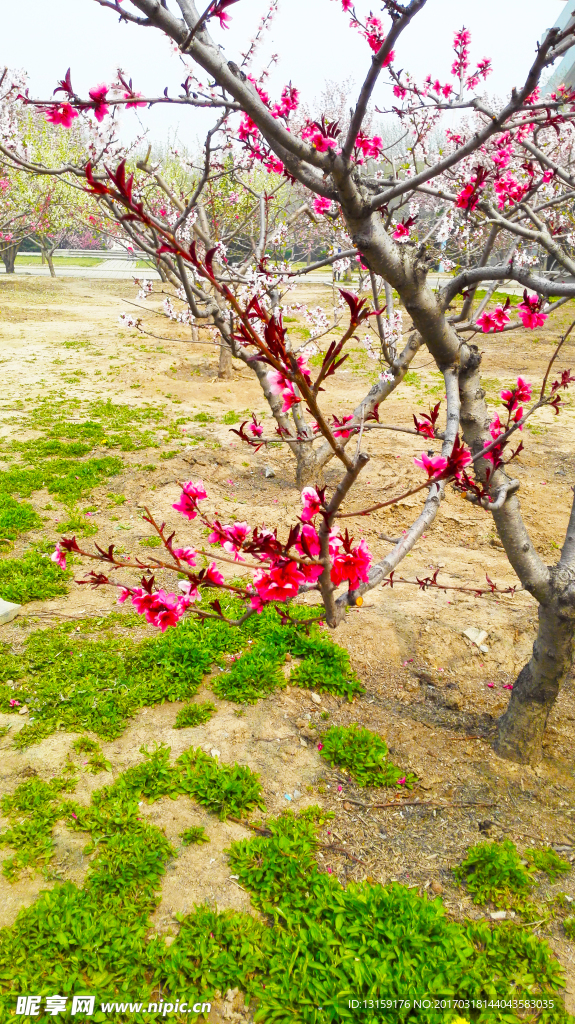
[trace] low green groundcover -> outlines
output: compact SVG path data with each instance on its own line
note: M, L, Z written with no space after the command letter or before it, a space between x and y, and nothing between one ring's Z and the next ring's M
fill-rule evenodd
M191 1017L174 1011L176 1002L208 1002L228 989L238 987L253 1004L257 1022L318 1024L339 1022L449 1024L463 1012L469 1022L518 1024L526 1018L556 1024L569 1022L558 993L563 983L561 971L547 944L517 924L459 923L448 918L439 899L432 900L396 883L386 886L359 881L344 887L332 873L320 871L315 857L320 831L330 816L316 807L266 820L267 834L233 843L227 852L230 871L251 897L255 914L217 910L205 904L178 918L179 932L170 945L151 929L150 916L158 905L162 877L177 855L160 829L148 821L141 805L163 796L195 793L214 812L222 815L222 785L205 770L208 760L191 750L172 763L166 747L159 747L110 785L94 793L88 808L64 795L74 788L74 771L47 783L35 778L24 781L1 808L12 822L3 840L14 848L13 878L24 865L48 864L55 821L86 837L90 865L83 886L58 882L20 913L14 925L0 930L0 990L6 1024L17 1024L17 996L41 996L37 1020L43 1024L55 1018L46 1012L46 998L57 994L66 1000L60 1020L70 1020L73 995L93 994L95 1003L91 1021L146 1022L163 1018L157 1004L171 1004L170 1020L180 1023ZM253 775L234 788L235 800L224 814L253 805L259 780ZM238 766L211 766L231 780ZM525 999L535 1001L527 1016L519 1007ZM384 1009L371 1008L370 1001L387 1000Z
M309 634L295 627L283 627L273 607L234 630L224 623L212 620L202 624L192 619L181 622L176 628L142 641L125 635L107 635L109 625L142 626L144 620L123 614L96 621L88 619L34 632L28 637L23 654L14 655L8 645L0 645L0 711L16 713L24 703L30 709L27 722L14 741L22 749L59 729L93 732L107 741L116 738L125 729L128 719L142 707L169 701L189 701L213 665L224 668L233 654L236 658L230 671L221 671L213 681L215 695L238 703L254 703L288 681L279 669L287 652L302 660L290 679L297 682L306 664L331 657L331 673L325 678L323 689L350 698L362 690L345 651L314 627ZM29 564L37 566L40 580L45 572L55 588L64 586L62 570L38 551ZM260 667L267 660L270 676L263 678ZM195 712L184 710L176 724L186 723L186 716ZM22 591L12 590L8 599L22 599ZM7 559L0 559L0 579ZM305 609L295 610L294 615L305 615Z

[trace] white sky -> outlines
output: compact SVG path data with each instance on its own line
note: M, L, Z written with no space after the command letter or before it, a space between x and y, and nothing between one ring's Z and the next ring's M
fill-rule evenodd
M28 71L31 95L48 99L58 80L71 65L73 86L83 96L91 86L112 79L119 66L133 79L135 88L147 96L160 94L166 85L175 96L183 79L182 66L159 31L120 24L112 11L100 7L92 0L21 0L2 11L2 38L0 42L0 63ZM410 71L421 80L429 73L446 81L452 58L451 47L453 32L464 24L472 33L472 60L491 57L494 69L485 86L491 95L502 95L521 83L534 57L536 42L564 9L564 0L428 0L426 7L414 19L396 47L396 66ZM280 10L270 34L255 60L256 71L266 64L272 52L280 53L280 60L269 80L271 93L278 96L282 85L291 80L310 106L327 79L350 79L359 84L368 69L371 51L358 33L348 28L348 20L335 0L280 0ZM152 111L125 112L126 129L138 115L158 142L177 129L181 141L191 146L209 124L202 113L163 106ZM228 9L232 19L231 29L212 28L214 38L224 46L228 59L237 60L267 4L265 0L241 0ZM379 13L379 5L371 0L357 0L358 14ZM382 107L390 95L389 88L379 86L375 101Z

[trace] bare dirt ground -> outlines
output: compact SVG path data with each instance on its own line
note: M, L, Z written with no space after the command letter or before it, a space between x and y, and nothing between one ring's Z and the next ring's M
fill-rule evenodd
M575 859L575 794L572 753L575 742L575 689L568 679L550 719L543 763L536 770L511 764L494 756L489 741L496 718L506 707L509 685L528 658L536 629L536 604L527 593L479 599L453 591L421 592L415 584L371 591L362 609L352 610L335 637L348 651L367 692L351 705L327 694L317 707L307 691L291 687L234 717L227 702L214 700L207 679L198 699L213 699L219 711L207 726L173 731L179 703L140 711L119 740L102 746L116 773L139 761L141 744L164 740L176 756L190 744L219 749L223 761L238 761L261 773L269 813L278 813L294 789L304 794L289 806L319 803L336 811L331 830L343 852L330 852L321 859L342 879L398 880L441 895L453 916L483 915L454 883L449 869L481 838L512 838L520 849L549 843L561 846ZM143 505L177 528L179 540L200 541L196 523L183 525L171 508L179 492L177 480L203 478L211 510L225 517L284 527L301 508L288 452L279 448L249 451L221 420L228 411L264 413L265 404L256 379L242 367L231 381L218 381L216 348L177 340L184 332L147 312L145 326L166 340L158 341L118 327L118 317L135 295L129 283L1 278L0 287L1 437L24 437L13 422L13 402L23 400L28 411L49 392L65 388L67 398L85 402L98 397L131 404L164 403L166 420L185 419L161 462L157 452L124 454L122 473L93 491L98 544L120 541L127 551L151 531L138 517ZM524 433L525 451L515 464L521 506L534 543L545 560L555 561L569 516L575 436L574 408L568 397L561 417L543 409ZM169 934L178 927L172 916L207 898L224 907L249 908L249 899L229 876L222 848L248 833L239 823L218 823L186 799L160 801L145 809L172 839L188 825L210 823L210 844L185 849L165 879L155 927ZM402 565L400 574L412 581L440 566L446 585L482 585L486 574L502 588L517 583L486 514L450 490L431 531ZM365 805L391 800L383 791L362 791L322 763L314 743L303 739L296 720L309 716L312 724L322 710L330 711L330 725L360 722L383 735L395 762L421 779L405 805L374 808ZM568 305L545 330L479 337L488 396L496 410L499 391L521 374L537 388L558 337L571 315ZM426 443L411 435L377 431L366 442L371 459L350 507L364 507L418 477L412 459ZM0 640L20 649L29 632L66 616L105 614L114 607L110 593L72 586L68 597L25 605L25 616L0 627ZM409 380L379 411L382 423L410 425L412 413L425 411L444 395L440 377L424 351L417 356ZM75 736L59 732L20 754L7 736L1 743L1 792L12 792L28 765L47 775L61 769ZM358 346L327 393L326 408L339 415L350 411L374 379L375 369ZM422 499L418 496L358 522L354 534L366 536L375 558L390 548L378 535L397 536L416 515ZM47 883L39 874L12 884L0 878L0 925L8 925ZM85 867L78 837L59 829L55 862L61 878L81 882ZM57 539L61 506L43 489L29 499L45 520L44 531L33 531L16 542L11 558L39 536ZM535 930L549 941L567 971L567 1009L575 1009L574 948L554 921ZM92 789L111 780L108 774L83 776L75 796L88 802ZM305 287L295 300L328 301L330 289ZM463 635L473 625L487 632L482 652ZM572 875L545 890L575 896ZM127 496L119 510L105 497L112 492ZM205 425L192 418L202 411L215 418ZM568 346L559 366L575 365ZM144 459L158 464L155 470L138 468ZM14 716L0 715L0 725L14 722Z

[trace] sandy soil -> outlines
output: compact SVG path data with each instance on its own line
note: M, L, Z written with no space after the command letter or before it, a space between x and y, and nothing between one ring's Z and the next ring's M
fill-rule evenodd
M142 710L116 742L102 745L115 773L140 760L139 746L154 740L169 743L174 757L191 744L218 748L224 761L236 760L261 773L269 812L277 814L295 788L305 794L290 806L320 802L337 813L330 830L353 857L331 852L322 858L342 878L395 879L440 893L452 914L479 916L479 910L453 885L449 869L473 842L511 837L520 848L550 842L575 852L573 749L575 738L575 691L569 678L551 716L542 765L533 770L497 759L488 744L495 720L507 704L509 684L529 656L536 625L536 604L527 593L479 599L453 591L420 592L416 585L399 585L370 592L362 609L352 611L338 632L367 690L353 705L322 695L320 708L331 711L330 725L358 721L381 733L388 741L394 762L417 773L421 781L412 797L430 806L368 808L386 797L357 789L322 764L314 745L301 738L296 720L319 713L308 692L293 688L260 703L238 719L226 702L215 701L219 712L206 727L173 731L178 704ZM120 541L127 550L150 531L137 514L144 505L179 528L179 540L201 541L195 523L183 528L171 506L179 492L177 480L202 477L209 492L209 506L227 521L234 517L283 527L301 507L288 454L277 448L252 454L221 421L227 411L264 413L265 405L257 381L241 368L231 382L217 381L215 347L189 344L181 331L147 312L144 324L166 340L156 341L118 327L118 314L133 310L134 291L128 283L1 278L0 287L1 437L21 437L11 404L20 399L29 409L46 393L64 388L67 397L87 401L99 396L130 404L164 403L167 419L185 418L178 441L165 444L172 456L160 461L157 451L125 453L123 473L94 492L99 543ZM223 825L183 798L156 802L144 811L173 838L191 824L205 824L212 842L183 850L164 880L162 903L154 919L157 929L175 933L174 915L203 899L248 910L249 899L230 877L222 848L247 832L233 821ZM527 450L515 464L521 505L535 545L546 561L555 560L569 516L575 419L569 396L561 417L542 410L523 439ZM502 587L517 583L487 515L449 492L433 528L400 569L409 581L440 566L445 584L480 585L487 574ZM499 390L521 374L537 386L569 312L567 306L547 330L480 337L487 392L495 410ZM423 447L415 436L378 431L367 439L371 460L354 495L353 507L364 507L418 475L411 458ZM114 606L109 593L72 587L68 597L25 606L26 616L0 628L0 639L20 648L29 631L64 616L105 613ZM440 379L424 352L415 359L415 378L379 410L382 423L410 425L412 413L425 411L444 395ZM45 776L62 767L74 736L60 733L21 754L2 739L1 789L12 792L29 766ZM373 367L358 348L328 391L330 412L349 412L374 378ZM378 535L397 536L412 520L421 504L417 495L391 510L382 510L358 526L376 557L390 548ZM13 922L19 908L32 902L46 882L37 874L12 884L0 879L0 926ZM54 865L60 877L80 882L86 866L76 837L59 827ZM557 923L541 929L568 971L568 1007L575 1010L573 950ZM32 502L46 520L45 504L56 506L42 534L56 539L61 507L45 490L34 493ZM110 781L110 774L82 776L76 797L89 800L91 790ZM480 652L463 634L472 625L487 631L486 651ZM315 303L326 299L328 288L306 288L301 297ZM575 896L572 876L547 889ZM118 512L104 497L112 491L128 498ZM201 410L215 417L215 423L199 424L191 418ZM15 543L16 554L41 532L35 531ZM198 699L215 700L207 682ZM145 461L159 463L153 472L136 468ZM559 366L573 365L572 351L567 350ZM204 441L191 445L186 436L202 433ZM318 792L321 777L330 787ZM0 715L1 726L15 717Z

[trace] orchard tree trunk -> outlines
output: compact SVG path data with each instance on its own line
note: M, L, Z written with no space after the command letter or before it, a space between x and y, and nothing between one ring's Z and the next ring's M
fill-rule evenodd
M233 377L232 354L231 348L226 344L222 342L219 351L218 377L221 379L229 380Z
M19 240L11 244L2 249L1 254L6 270L7 275L15 273L15 260L21 244L21 240Z
M575 632L575 589L573 582L561 583L561 576L568 573L560 568L554 571L555 578L550 603L539 605L539 626L530 661L522 669L514 685L508 707L498 723L498 734L493 748L498 755L516 762L534 765L541 761L543 737L549 715L572 664Z
M301 450L296 453L296 485L300 490L307 486L322 486L324 481L323 472L323 466L319 465L312 445L301 444L297 447Z
M52 253L47 250L45 254L46 261L48 264L50 275L54 279L56 276Z

